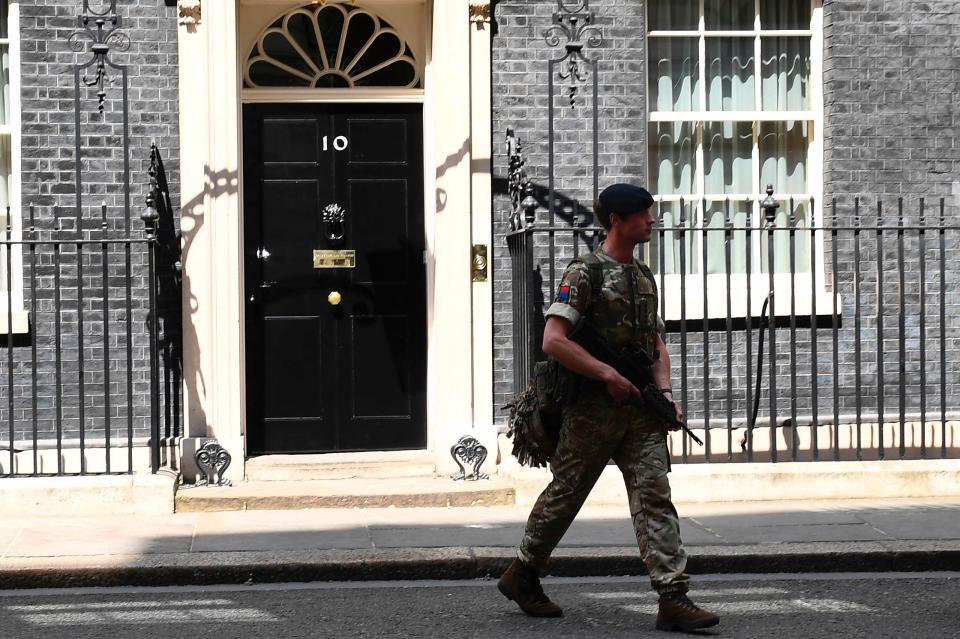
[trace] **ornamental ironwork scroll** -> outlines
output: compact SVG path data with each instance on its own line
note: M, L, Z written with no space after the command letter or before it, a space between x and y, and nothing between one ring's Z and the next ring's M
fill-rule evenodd
M89 40L92 57L86 64L76 66L77 74L84 71L81 81L86 87L97 87L98 111L103 112L106 93L104 86L107 75L107 67L122 71L125 81L126 77L126 69L111 62L109 56L111 50L128 51L130 47L130 38L120 30L121 21L116 9L116 0L112 0L100 11L93 9L89 0L84 0L82 13L78 19L82 30L69 35L68 46L76 53L82 53L86 48L84 40ZM93 67L95 75L88 77L86 70Z
M508 190L511 200L511 211L510 218L511 230L516 231L533 224L535 220L535 211L538 203L533 195L533 186L526 173L522 142L512 128L508 128L506 134L506 151L508 158Z
M480 472L480 467L486 459L488 454L487 448L480 443L476 438L469 436L464 436L459 439L458 443L451 447L451 455L458 466L460 470L450 477L454 480L472 480L489 479L489 475ZM472 466L470 473L466 471L466 466Z
M602 45L603 39L600 29L593 24L595 16L589 7L589 0L557 0L557 9L553 14L553 25L544 31L543 36L550 47L559 47L562 41L565 51L564 57L551 61L560 67L558 73L560 79L569 81L568 94L571 107L575 106L580 84L588 79L586 67L591 65L596 75L596 61L583 55L584 47L596 48Z
M231 454L214 440L206 442L196 453L195 460L203 476L197 479L196 486L231 486L233 482L223 477L232 460Z
M80 29L69 36L67 42L73 53L81 54L88 50L92 57L85 61L79 61L73 65L74 77L74 169L76 182L75 213L77 230L81 228L83 205L82 167L84 162L82 140L93 138L92 134L83 135L80 130L84 120L81 115L81 92L84 87L97 89L97 110L103 117L103 124L111 126L104 111L108 85L116 84L110 76L115 71L120 77L120 104L114 102L112 112L122 130L123 194L123 208L124 232L129 234L131 214L130 138L129 133L129 75L127 66L118 64L111 60L111 53L130 51L131 39L120 30L122 22L117 12L117 0L95 4L90 0L83 0L82 10L78 18ZM87 123L92 126L92 120L88 119Z

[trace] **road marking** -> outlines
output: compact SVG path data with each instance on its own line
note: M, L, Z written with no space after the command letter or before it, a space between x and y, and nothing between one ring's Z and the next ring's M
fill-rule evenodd
M699 599L705 597L726 596L745 596L778 595L789 594L788 590L777 588L761 588L700 589L691 592ZM585 597L603 600L638 598L643 598L655 596L651 590L645 591L627 591L617 592L583 593Z
M182 609L172 610L112 611L43 613L21 615L21 619L34 625L43 626L128 624L157 623L193 623L213 621L224 622L275 622L280 620L276 617L260 610L245 608L218 608L189 610Z
M25 622L39 626L87 625L158 623L193 623L210 621L227 622L274 622L280 619L269 613L249 607L238 607L236 602L226 599L194 599L192 600L149 601L75 602L67 602L60 604L37 604L4 606L5 610L15 613Z
M227 605L234 605L233 601L226 599L212 599L204 600L167 601L137 601L115 602L74 602L59 604L38 604L5 606L6 610L22 612L40 612L60 610L106 609L117 608L154 608L184 606L189 607Z
M292 582L182 586L134 586L22 589L0 590L0 598L29 598L62 596L124 594L164 594L260 592L265 591L381 589L454 588L492 588L495 582L490 579L468 580L427 580L340 582ZM695 583L750 582L754 583L767 582L867 581L888 580L947 580L960 579L960 571L932 571L928 572L895 572L811 573L779 573L757 574L738 573L694 575ZM648 584L648 577L640 576L595 577L546 577L544 585Z
M807 600L795 599L791 600L781 599L777 600L759 600L709 603L708 608L719 613L730 613L747 614L751 613L772 614L791 614L801 612L836 613L865 613L878 612L874 608L850 602L821 599ZM634 604L621 607L634 612L650 615L658 614L658 604Z

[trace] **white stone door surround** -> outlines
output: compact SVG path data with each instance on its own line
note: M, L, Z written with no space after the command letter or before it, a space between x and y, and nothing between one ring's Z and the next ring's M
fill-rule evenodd
M181 25L179 35L183 267L185 436L215 436L234 458L228 473L234 480L243 476L245 414L244 377L241 137L240 115L242 101L422 101L424 105L425 215L428 300L428 448L434 453L439 473L455 469L448 449L462 435L471 434L492 450L486 471L492 468L496 454L492 409L492 335L491 282L471 282L471 245L491 242L489 27L483 20L471 20L470 0L360 0L357 5L381 15L404 33L416 54L423 55L422 91L376 89L315 89L299 93L286 90L242 90L241 73L255 35L254 23L262 30L285 11L308 2L284 0L204 0L198 23Z

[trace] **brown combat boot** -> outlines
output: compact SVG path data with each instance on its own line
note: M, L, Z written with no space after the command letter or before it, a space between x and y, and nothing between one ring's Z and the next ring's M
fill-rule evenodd
M527 615L535 617L562 617L562 609L546 596L541 586L536 570L528 566L517 557L498 581L498 588L501 593L510 600L514 601Z
M659 610L656 623L656 629L669 631L678 630L687 632L718 625L720 620L718 614L701 609L689 599L685 593L675 592L661 595L659 601Z

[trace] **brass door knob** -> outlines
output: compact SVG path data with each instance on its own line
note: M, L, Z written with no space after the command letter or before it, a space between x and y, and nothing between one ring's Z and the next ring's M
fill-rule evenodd
M337 291L333 291L328 294L327 299L329 303L334 306L339 305L342 300L341 294Z

